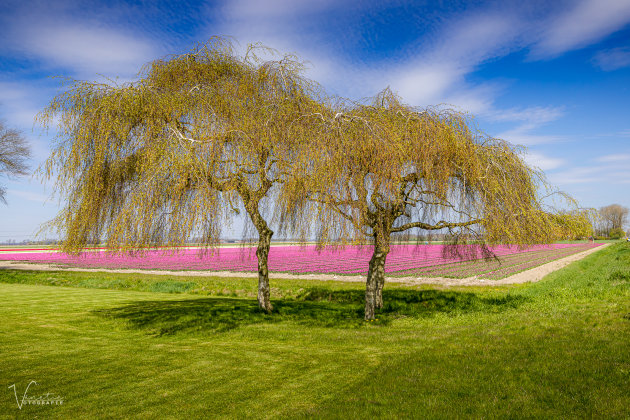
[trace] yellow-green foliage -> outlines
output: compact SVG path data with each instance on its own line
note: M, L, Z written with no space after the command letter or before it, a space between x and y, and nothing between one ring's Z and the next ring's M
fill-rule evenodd
M357 241L376 235L388 243L391 234L414 228L449 232L454 237L491 242L526 244L550 241L553 237L548 211L543 211L537 192L544 186L543 176L526 165L511 144L478 133L463 113L440 109L417 110L404 104L387 88L369 104L325 100L316 84L302 77L303 64L293 56L266 62L255 56L261 47L250 47L244 58L237 55L227 41L217 37L187 54L157 60L144 67L137 81L119 86L75 81L38 116L46 127L58 118L59 126L54 150L42 170L45 178L56 178L56 189L66 205L51 225L62 234L64 250L76 252L88 243L104 239L111 249L128 249L164 244L179 245L194 235L210 246L218 241L221 228L240 207L245 209L259 233L272 234L265 217L266 207L272 205L282 227L305 235L315 225L321 244L334 240Z
M257 227L266 225L259 206L274 185L291 173L293 147L284 129L312 104L318 86L300 76L302 65L293 56L286 56L278 61L264 62L256 57L257 47L251 47L245 57L238 56L224 39L216 38L186 54L157 60L144 67L137 82L116 86L87 82L72 82L68 89L55 98L39 117L46 127L59 117L57 143L43 170L45 178L57 177L56 190L67 204L51 225L62 233L65 251L79 251L86 243L105 238L110 249L128 249L165 243L176 245L186 241L191 235L200 236L205 244L217 243L222 226L239 206L244 206Z
M304 170L303 196L291 206L293 227L305 234L313 224L318 226L318 238L322 244L336 239L359 242L371 237L387 246L391 234L414 228L447 232L455 238L493 243L533 244L552 240L549 221L538 194L546 187L543 175L527 165L519 155L519 149L502 140L490 138L475 130L466 115L449 109L429 109L418 110L403 104L395 94L386 88L368 104L344 103L330 104L320 112L311 116L309 129L315 132L310 147L299 155L305 160L299 167ZM318 209L314 220L300 219L301 212L314 202Z
M554 239L561 240L583 239L593 236L593 227L591 221L594 209L580 209L582 210L567 211L549 215L553 230Z

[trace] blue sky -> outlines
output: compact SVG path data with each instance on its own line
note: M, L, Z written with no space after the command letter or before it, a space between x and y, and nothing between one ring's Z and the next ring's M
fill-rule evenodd
M550 182L578 199L582 207L599 207L614 203L630 206L630 0L544 1L376 1L372 2L297 0L158 3L149 1L116 2L32 1L2 1L0 9L0 118L24 132L34 148L34 168L47 158L53 132L43 133L32 121L60 89L59 76L88 80L116 79L131 81L142 65L164 55L183 52L215 35L233 36L243 51L248 43L260 42L284 53L294 53L309 62L308 76L320 82L329 92L356 99L366 98L389 86L400 94L407 103L418 106L449 104L474 114L479 127L490 135L528 146L527 161L545 171ZM30 238L42 223L54 217L59 204L48 199L51 189L35 179L0 180L7 188L8 206L0 204L0 241ZM233 231L227 230L225 236L239 236L238 222Z

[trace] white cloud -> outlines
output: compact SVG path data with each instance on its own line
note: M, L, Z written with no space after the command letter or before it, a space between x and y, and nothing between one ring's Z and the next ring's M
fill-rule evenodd
M597 167L576 167L560 172L553 174L549 176L550 181L556 185L560 186L565 185L589 183L599 183L604 182L607 178L603 167L595 166Z
M630 48L616 48L602 51L596 54L593 60L596 65L605 71L611 71L630 66Z
M422 46L416 55L411 57L405 65L395 64L385 74L392 80L389 84L409 102L418 105L445 103L451 104L476 114L486 112L490 107L499 90L497 86L492 84L472 85L466 81L466 75L474 71L477 66L489 59L506 54L510 49L512 42L518 35L518 23L509 16L489 13L470 16L450 22L441 28L430 46Z
M493 112L493 102L498 93L502 88L499 84L489 83L485 83L472 87L470 86L460 91L456 90L449 95L444 101L447 104L453 104L464 112L468 112L476 116L484 116L489 112Z
M620 164L619 166L608 164L603 165L587 166L575 166L569 170L552 173L549 177L554 184L561 185L585 184L587 183L604 185L610 185L627 183L630 179L630 171L627 170L627 165Z
M332 39L322 32L317 20L336 13L352 13L360 7L346 3L327 1L312 2L277 0L274 7L241 0L228 3L218 10L221 14L217 24L208 25L206 32L231 34L242 43L259 42L285 52L299 51L299 56L313 63L313 69L307 73L333 92L356 99L371 96L388 86L401 95L406 102L418 106L448 103L477 113L487 110L498 91L496 85L472 85L465 80L466 76L484 61L507 53L512 46L514 39L519 36L519 21L513 16L485 10L447 21L438 28L437 33L428 35L431 41L408 47L406 51L384 61L368 64L350 59L340 47L345 39ZM361 6L364 10L375 6Z
M600 162L607 162L612 163L623 162L630 163L630 154L610 154L612 155L607 155L599 157L596 160Z
M99 74L112 78L119 76L126 81L135 75L143 64L158 57L162 51L148 38L118 26L109 24L104 19L86 18L78 19L74 16L52 9L25 10L11 20L1 19L4 26L2 33L6 41L2 47L3 50L19 54L23 57L37 60L45 67L61 67L75 77L87 78L93 80Z
M518 127L516 128L499 133L493 137L496 137L502 139L514 144L528 146L542 144L554 143L567 140L564 136L544 135L539 135L530 133L528 128Z
M566 164L565 160L560 158L556 158L550 157L538 152L526 151L522 156L526 163L531 166L538 168L544 171L556 169Z
M444 102L445 96L445 92L452 88L453 84L459 82L462 76L461 71L445 65L433 65L417 66L414 64L405 69L401 69L394 73L386 72L391 78L390 85L392 89L401 94L407 102L414 104L426 104L438 102ZM380 87L384 85L387 81L383 80L378 82Z
M628 170L622 170L620 171L613 171L610 173L610 177L618 181L623 181L630 180L630 171Z
M77 25L45 25L31 29L23 35L23 47L25 51L56 64L71 68L83 74L101 74L112 77L116 76L129 77L138 72L143 64L156 58L157 52L149 42L106 28L88 27Z
M34 87L28 87L22 83L10 82L0 82L0 113L1 118L5 119L10 126L14 127L18 127L23 130L29 130L33 127L35 115L39 112L39 105L38 100L41 96L41 90Z
M522 26L516 16L484 10L482 13L475 13L468 15L464 18L456 19L443 26L435 38L431 40L429 51L424 58L434 62L446 62L464 70L470 70L475 66L488 59L503 56L513 50L515 42L519 37Z
M576 4L572 9L556 18L545 22L545 28L540 39L533 47L531 52L532 58L539 59L550 58L571 50L589 45L620 29L630 21L630 3L626 0L583 0Z
M336 2L329 0L304 1L294 0L269 0L262 2L258 1L236 0L231 0L224 9L225 17L231 19L238 19L260 21L267 21L271 19L285 19L300 15L310 14L323 11L335 5Z
M543 125L561 118L564 114L564 107L531 107L520 109L513 108L504 110L491 110L484 115L490 119L496 121L512 121L520 123L514 128L498 133L495 137L501 138L515 144L526 145L526 146L538 144L559 142L566 139L561 136L535 134L534 131Z
M285 52L298 51L300 56L310 61L314 67L307 74L323 84L329 91L355 99L371 96L388 86L401 95L404 101L415 106L446 104L495 121L518 122L517 126L496 136L517 144L529 145L562 141L564 137L538 134L536 130L543 125L564 116L564 108L554 106L499 110L494 107L495 98L506 88L498 83L471 83L466 77L486 61L502 57L531 43L531 24L513 11L479 10L446 20L402 56L398 55L388 60L367 64L349 59L338 46L343 40L336 42L326 38L317 24L318 13L336 13L342 5L328 1L318 2L311 11L303 2L292 2L286 7L260 10L259 6L243 0L229 3L221 9L221 24L207 29L233 35L243 43L259 41ZM560 162L556 160L544 160L542 164L545 168L557 167Z
M496 110L489 112L486 116L496 121L516 121L524 123L531 126L537 126L556 120L565 114L564 107L555 107L551 106L545 107L536 106L534 107L520 108L522 109L513 108L502 110Z

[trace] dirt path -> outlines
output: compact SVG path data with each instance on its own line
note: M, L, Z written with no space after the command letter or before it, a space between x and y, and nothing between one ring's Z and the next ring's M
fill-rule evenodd
M491 280L475 277L459 279L436 277L386 277L387 282L401 283L413 285L428 284L434 284L446 286L504 285L539 281L546 275L586 256L611 245L609 243L530 269L499 280ZM132 273L173 276L231 277L246 278L257 278L257 273L250 273L219 271L170 271L166 270L112 269L71 268L49 264L36 264L8 261L0 261L0 269L14 269L44 271L69 271L92 272L125 273ZM352 282L365 282L365 276L361 275L352 276L324 274L304 274L270 273L270 278L315 280L324 281L328 280Z

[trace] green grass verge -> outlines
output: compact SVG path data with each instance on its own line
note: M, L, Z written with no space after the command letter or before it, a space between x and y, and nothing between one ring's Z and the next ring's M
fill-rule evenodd
M243 417L388 418L442 418L463 417L628 418L630 414L630 245L617 243L546 277L542 282L519 286L447 289L386 285L385 306L375 323L361 322L363 284L272 279L275 312L269 316L258 311L254 299L256 280L242 279L155 276L69 272L27 272L0 269L0 418L239 418ZM19 411L10 385L16 384L20 397L31 380L39 382L28 390L31 397L51 393L65 399L61 406L25 406Z

